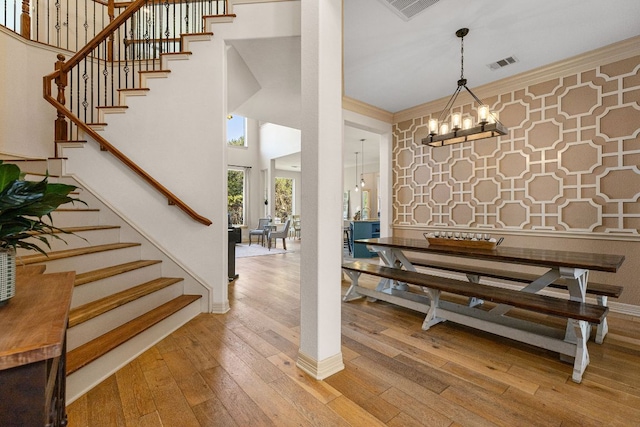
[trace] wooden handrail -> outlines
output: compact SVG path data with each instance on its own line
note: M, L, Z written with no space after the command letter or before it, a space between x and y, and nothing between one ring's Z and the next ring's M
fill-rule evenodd
M64 94L64 86L66 86L67 74L74 66L78 64L103 42L107 40L115 31L119 27L147 2L147 0L135 0L119 15L93 39L66 62L62 62L60 56L53 73L43 77L43 98L57 109L58 117L66 127L66 122L62 117L66 117L100 144L101 149L109 152L135 173L166 197L170 205L175 205L196 221L207 226L212 224L211 220L198 214L191 208L110 143L69 110L65 105ZM54 80L58 87L59 100L52 96L52 84ZM58 128L56 128L56 139L60 137Z
M125 165L168 199L169 205L175 205L196 221L207 226L211 225L212 221L205 217L200 215L191 208L141 168L135 163L96 132L89 126L77 117L62 104L52 97L50 88L51 84L50 75L44 77L45 88L49 86L49 92L45 90L44 99L61 112L81 129L88 134L99 143L102 149L109 152L113 155Z

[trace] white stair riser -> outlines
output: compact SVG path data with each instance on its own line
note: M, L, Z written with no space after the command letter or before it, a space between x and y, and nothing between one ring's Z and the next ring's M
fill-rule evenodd
M75 287L73 293L71 307L73 308L124 290L132 287L152 280L161 276L161 263L148 266L109 277Z
M48 164L46 160L32 161L17 161L13 162L9 160L8 161L4 161L4 163L12 163L18 166L22 172L26 173L25 178L27 180L34 181L38 181L42 180L47 172Z
M67 336L67 345L68 351L72 350L134 319L142 314L147 312L183 294L183 290L182 281L135 300L102 314L99 316L68 329Z
M100 221L100 215L99 211L93 211L81 210L80 205L76 204L79 209L75 210L72 209L64 211L55 211L51 213L54 226L59 228L72 227L97 225Z
M118 228L111 228L109 229L104 229L83 231L72 234L56 233L59 239L48 237L47 238L51 247L50 251L45 244L34 238L28 240L37 244L47 252L54 251L79 248L114 243L119 243L120 231ZM19 256L33 254L33 251L28 251L20 248L17 252Z
M43 263L47 265L46 271L47 273L67 271L75 271L78 273L82 273L110 266L112 266L140 259L140 246L134 246L132 247L83 255L55 260L50 260ZM21 260L17 259L18 265Z
M161 340L201 313L201 301L194 302L148 329L67 377L66 384L66 391L67 405L74 401L148 349Z

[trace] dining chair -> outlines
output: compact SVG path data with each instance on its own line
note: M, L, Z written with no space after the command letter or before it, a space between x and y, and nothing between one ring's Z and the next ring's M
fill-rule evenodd
M268 235L268 247L270 251L272 244L272 239L275 239L274 243L274 247L277 247L277 238L282 238L284 251L286 248L286 238L288 235L289 229L291 222L290 218L285 221L284 228L278 231L271 231Z
M258 227L249 231L249 246L251 245L252 241L251 237L254 236L258 236L259 241L263 246L266 233L266 229L265 228L269 223L269 218L260 218L259 220Z

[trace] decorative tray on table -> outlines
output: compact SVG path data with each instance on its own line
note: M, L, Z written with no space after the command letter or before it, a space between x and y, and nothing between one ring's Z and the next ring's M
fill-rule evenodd
M487 240L474 238L470 239L441 237L435 237L435 235L431 233L423 233L430 245L466 248L481 249L494 250L499 243L494 237Z

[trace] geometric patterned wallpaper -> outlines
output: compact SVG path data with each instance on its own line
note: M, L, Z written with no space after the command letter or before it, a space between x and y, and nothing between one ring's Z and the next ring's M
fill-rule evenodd
M610 235L640 235L640 55L630 58L483 99L492 109L498 111L500 120L510 130L506 136L443 147L433 148L420 142L428 133L428 119L439 116L440 111L394 124L393 159L393 202L394 224L470 228L507 229L606 233ZM468 104L454 108L465 117L477 118L476 105Z

